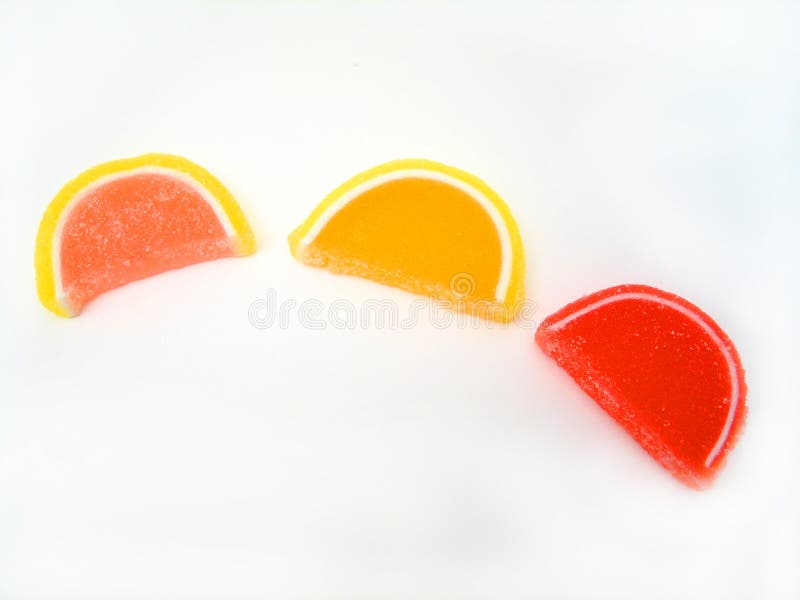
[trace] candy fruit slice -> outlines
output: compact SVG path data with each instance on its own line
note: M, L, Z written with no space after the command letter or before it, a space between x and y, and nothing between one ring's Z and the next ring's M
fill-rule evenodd
M552 358L605 410L625 428L654 458L686 484L699 488L710 482L721 467L744 422L746 388L743 370L735 346L717 324L697 307L676 295L643 285L624 285L597 292L571 303L546 319L536 332L536 342Z
M481 316L501 321L512 320L523 298L524 252L517 225L504 201L480 179L458 169L427 160L411 159L386 163L359 174L336 189L321 202L301 226L289 236L291 252L301 262L339 273L353 275L446 301L459 310L471 310Z
M113 161L93 167L66 184L51 202L42 219L36 241L35 260L38 295L43 305L60 316L74 316L93 298L112 288L171 269L218 258L251 254L255 247L253 234L242 212L231 194L216 178L203 168L183 158L162 154L149 154L138 157Z

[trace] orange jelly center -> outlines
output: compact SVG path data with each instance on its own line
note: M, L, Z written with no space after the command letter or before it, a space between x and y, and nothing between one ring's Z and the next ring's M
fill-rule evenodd
M368 265L371 278L412 291L439 292L446 296L453 276L466 274L474 284L470 297L494 300L502 261L501 246L496 225L481 204L467 193L446 183L424 178L406 178L385 183L365 192L346 205L332 217L312 243L312 253L328 264L334 260L345 265L341 270L364 271L358 266Z

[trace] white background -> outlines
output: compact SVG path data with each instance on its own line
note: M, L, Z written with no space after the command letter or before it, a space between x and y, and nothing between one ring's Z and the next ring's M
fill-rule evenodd
M439 4L217 2L0 4L0 430L0 599L250 599L786 598L800 598L800 508L797 370L797 258L800 12L796 2L560 2ZM392 299L404 311L413 295L301 266L290 258L285 237L327 192L350 176L384 160L418 156L446 162L480 175L506 199L519 221L529 258L527 285L540 319L584 293L622 282L644 282L681 294L714 316L738 346L748 375L750 415L744 434L713 489L699 494L675 482L532 344L532 328L437 328L425 320L412 329L307 330L294 317L286 328L255 329L248 321L249 304L274 289L279 300ZM41 213L64 182L95 163L150 151L179 153L209 168L235 193L257 234L261 246L254 257L203 264L127 286L97 299L76 320L61 320L41 308L34 293L33 242Z

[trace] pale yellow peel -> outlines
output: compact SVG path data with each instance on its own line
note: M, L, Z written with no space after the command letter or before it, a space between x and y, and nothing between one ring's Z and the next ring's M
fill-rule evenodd
M288 239L291 253L296 259L305 264L311 264L302 256L302 241L333 204L340 198L358 186L377 177L396 171L418 169L423 169L450 176L471 186L484 195L497 210L501 217L511 242L511 274L504 302L507 311L493 318L502 321L513 320L520 309L525 295L524 285L525 271L525 262L524 249L518 226L507 205L498 194L479 178L465 171L440 163L424 159L401 159L381 164L358 174L340 185L325 197L296 229L291 232Z
M97 165L83 172L63 186L50 203L44 213L37 233L34 260L36 275L37 294L42 304L49 310L62 317L75 316L76 312L56 298L55 285L55 266L53 262L53 242L61 217L72 199L84 189L99 179L143 167L154 166L173 170L187 175L196 181L211 194L230 221L236 234L231 241L238 256L253 254L256 247L255 238L251 228L236 200L223 184L206 169L184 158L175 155L151 153L136 157L115 160Z

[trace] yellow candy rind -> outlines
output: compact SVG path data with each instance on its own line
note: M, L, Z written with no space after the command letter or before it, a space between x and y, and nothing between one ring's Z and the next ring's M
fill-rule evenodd
M330 193L314 208L310 214L288 237L291 254L299 261L305 263L302 253L302 241L315 224L338 199L360 185L377 177L396 171L416 169L422 169L444 174L459 180L473 187L481 193L492 203L499 213L508 232L511 243L511 274L505 298L503 303L507 310L496 319L500 321L510 321L515 318L525 297L524 281L525 277L525 257L524 248L518 226L507 204L489 185L475 175L451 166L425 159L400 159L381 164L356 175L339 186Z
M41 220L36 239L34 260L36 275L37 294L43 306L60 317L71 317L77 315L79 311L57 300L55 290L55 276L53 260L53 246L55 234L62 216L70 201L85 188L101 178L144 167L152 166L170 169L189 176L210 193L228 218L235 232L231 242L237 256L252 255L256 247L254 234L240 207L228 189L206 169L180 156L157 153L150 153L141 156L110 161L92 167L65 184L49 204Z

